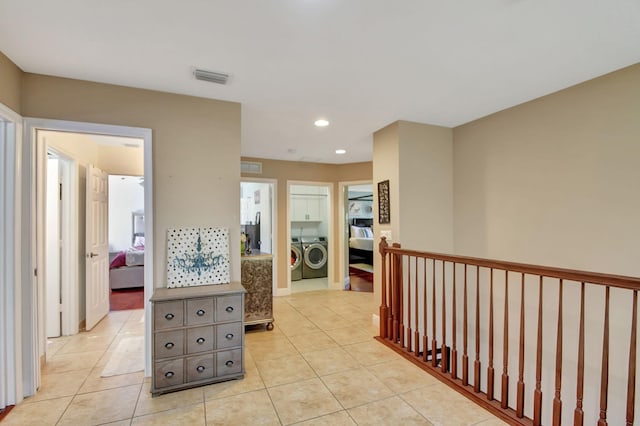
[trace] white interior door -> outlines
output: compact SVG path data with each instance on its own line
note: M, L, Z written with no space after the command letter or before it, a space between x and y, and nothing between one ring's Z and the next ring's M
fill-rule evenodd
M61 305L60 256L60 243L61 239L60 230L60 194L59 159L49 157L47 161L46 206L46 276L45 280L46 286L46 333L47 337L57 337L61 335L61 318L60 309Z
M86 329L90 331L109 311L108 260L108 174L92 165L87 166L86 180Z

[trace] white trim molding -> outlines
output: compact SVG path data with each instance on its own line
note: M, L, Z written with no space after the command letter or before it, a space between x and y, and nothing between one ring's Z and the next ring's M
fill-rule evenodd
M16 113L0 103L0 213L0 284L0 409L20 402L23 398L23 367L21 289L22 270L21 265L21 164L21 142L22 118Z
M152 129L145 128L56 120L33 118L26 118L24 132L24 164L25 176L23 193L29 200L24 209L24 216L32 220L26 237L26 243L30 249L24 263L30 265L31 270L36 267L36 262L41 263L42 253L36 238L37 220L35 196L36 162L37 154L42 150L38 143L36 135L37 130L47 130L108 135L142 139L144 148L145 216L146 231L145 236L146 247L145 254L145 269L144 284L145 310L145 375L150 377L151 369L151 306L149 300L153 292L154 252L153 235L154 227L153 201L152 140ZM36 345L37 358L44 354L45 348L45 339L43 335L42 325L35 322L31 329L25 329L25 335L33 336L40 345ZM78 295L76 290L76 294L68 296L72 300L77 300ZM33 306L42 306L42 297ZM34 276L33 288L39 288ZM37 315L41 311L33 309Z

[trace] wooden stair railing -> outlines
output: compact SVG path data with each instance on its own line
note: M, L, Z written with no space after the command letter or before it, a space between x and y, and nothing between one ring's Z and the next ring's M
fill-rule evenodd
M640 278L605 274L403 249L399 244L388 245L384 237L379 246L382 264L379 340L445 383L509 423L518 425L573 424L634 424L636 401L637 303ZM502 371L496 389L494 364L501 361ZM626 355L624 365L610 363L612 356ZM510 349L517 354L517 367L511 365ZM552 333L543 325L556 318ZM533 328L535 322L535 335L527 338L525 330ZM474 339L473 353L469 354L469 339ZM616 293L616 304L612 305L612 288ZM601 336L601 346L595 343L594 336ZM589 361L599 353L597 365ZM576 340L577 347L569 348L568 343ZM469 355L474 358L470 373ZM610 408L610 401L615 403L615 411ZM534 302L527 303L527 293ZM517 368L518 375L508 373ZM620 338L624 333L631 338ZM592 327L600 321L601 327ZM498 318L502 312L502 325ZM457 332L460 324L462 335Z

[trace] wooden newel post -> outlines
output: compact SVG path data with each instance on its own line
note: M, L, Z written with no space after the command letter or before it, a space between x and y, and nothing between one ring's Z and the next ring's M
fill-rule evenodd
M387 274L386 270L387 258L386 248L389 247L385 237L381 237L381 240L379 244L379 250L382 262L381 265L381 304L379 310L380 320L379 326L380 338L387 338L388 336L387 322L389 313L389 308L387 304L387 285L386 287Z

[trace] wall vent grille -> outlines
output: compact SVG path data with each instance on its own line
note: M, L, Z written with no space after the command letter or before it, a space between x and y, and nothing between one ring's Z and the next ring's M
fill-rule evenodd
M227 74L204 70L196 69L194 73L196 79L225 85L228 81L229 75Z
M262 164L261 162L257 162L241 161L241 172L244 173L262 174Z

